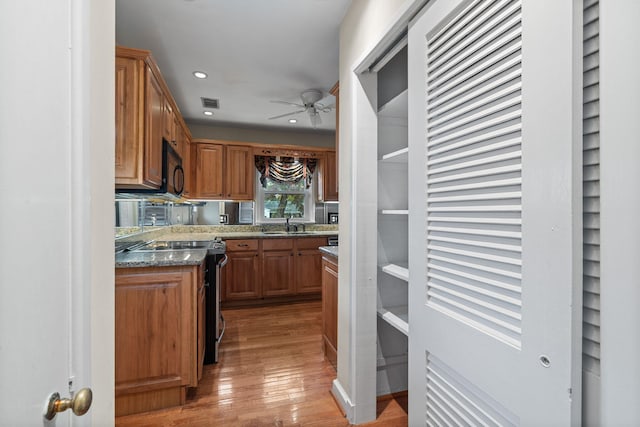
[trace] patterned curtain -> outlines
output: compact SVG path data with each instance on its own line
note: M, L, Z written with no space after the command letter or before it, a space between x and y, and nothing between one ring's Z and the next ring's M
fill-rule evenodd
M267 177L277 182L286 183L292 182L295 183L304 179L306 188L310 187L313 174L317 165L317 159L313 158L304 158L297 160L292 157L280 157L279 161L277 157L269 156L255 156L255 165L260 174L260 181L262 186L266 188L266 181Z

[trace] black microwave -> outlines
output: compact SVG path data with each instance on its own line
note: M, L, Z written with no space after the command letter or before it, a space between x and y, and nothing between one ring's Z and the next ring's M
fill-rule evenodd
M152 195L165 198L174 199L180 196L184 189L184 171L182 165L182 161L179 155L171 146L167 141L163 139L162 158L162 183L160 188L156 189L116 189L116 193L127 193L133 195Z
M175 150L170 145L167 141L163 139L163 147L162 180L163 184L159 192L171 194L175 196L180 196L184 189L184 172L181 158Z

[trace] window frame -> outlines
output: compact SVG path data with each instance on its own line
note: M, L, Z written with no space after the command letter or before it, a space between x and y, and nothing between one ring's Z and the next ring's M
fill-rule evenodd
M256 190L255 195L255 199L254 220L255 224L277 224L285 222L285 218L266 218L264 215L264 210L265 194L270 193L277 193L279 192L268 191L263 187L260 181L260 173L256 170L255 177L255 186ZM310 187L304 190L304 193L295 193L300 194L304 194L304 216L301 218L292 218L297 223L315 223L315 193L317 177L316 176L317 172L314 172Z

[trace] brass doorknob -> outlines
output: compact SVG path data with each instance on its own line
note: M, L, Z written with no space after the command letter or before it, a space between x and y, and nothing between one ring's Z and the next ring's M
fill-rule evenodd
M92 392L90 388L83 388L75 393L71 399L67 398L61 399L59 393L55 392L50 395L46 413L44 415L45 419L52 420L58 412L63 412L68 409L71 408L74 414L78 416L84 415L90 408L92 401Z

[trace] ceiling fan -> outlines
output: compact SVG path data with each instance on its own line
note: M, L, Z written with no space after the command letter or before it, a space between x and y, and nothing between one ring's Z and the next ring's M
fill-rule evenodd
M302 103L294 103L285 101L273 100L270 102L294 106L298 107L299 109L295 111L271 117L268 119L276 119L305 112L308 113L312 126L315 127L322 123L320 113L326 113L331 112L335 105L335 97L331 95L324 97L322 91L315 89L310 89L302 92L300 96Z

